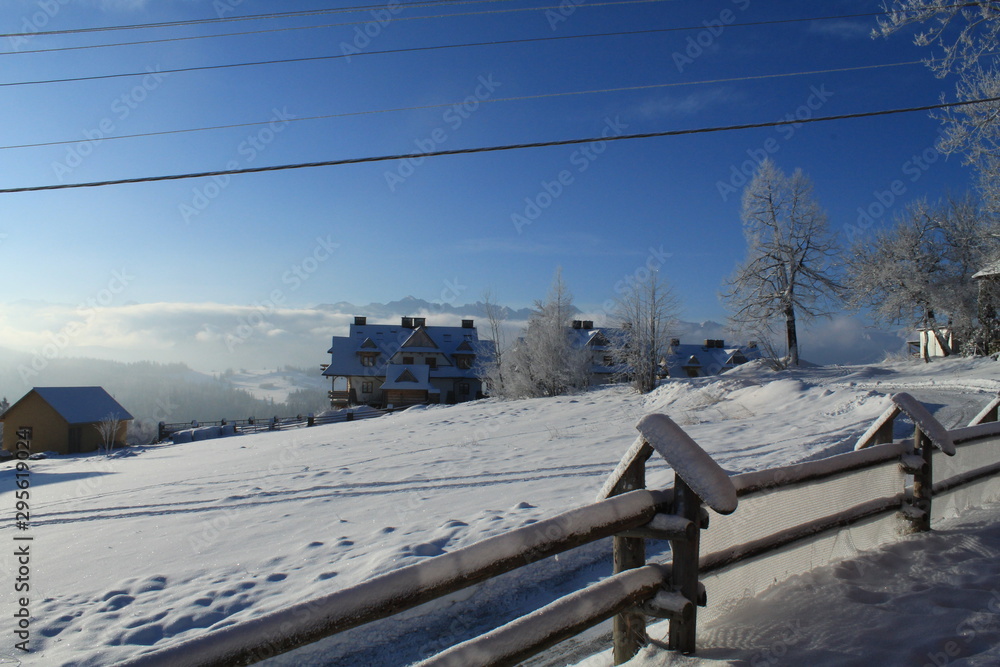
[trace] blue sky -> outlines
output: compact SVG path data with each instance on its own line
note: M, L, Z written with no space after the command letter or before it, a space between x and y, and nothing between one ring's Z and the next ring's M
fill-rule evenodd
M939 124L924 112L805 125L423 159L419 164L388 162L88 189L0 195L0 346L37 351L81 318L80 303L102 306L99 328L90 318L59 354L78 348L107 356L169 359L183 349L171 336L202 341L204 354L219 353L220 336L258 303L276 313L336 302L387 302L409 294L434 302L473 303L490 287L502 303L520 308L543 296L558 265L580 307L598 314L618 282L644 265L652 250L670 255L662 271L681 297L685 320L724 319L717 292L744 252L739 212L740 173L767 152L786 172L801 168L810 175L835 231L857 224L859 209L875 212L874 224L885 224L906 200L968 189L970 170L932 150ZM151 75L4 87L0 147L74 140L75 144L0 149L0 183L7 188L294 163L772 121L933 104L954 88L919 64L748 80L732 79L902 63L929 56L906 36L872 40L873 16L741 27L745 23L878 12L879 1L802 3L761 0L680 0L616 4L512 0L424 7L389 1L360 12L180 27L0 39L3 84L135 72ZM334 0L274 3L251 0L17 0L0 5L3 33L125 25L338 7ZM46 53L24 51L350 22L336 27ZM692 30L375 54L393 49L686 27ZM165 69L332 55L351 58L162 74ZM314 336L322 349L325 323L294 331L273 322L263 335L274 340L273 358L280 361L282 335ZM265 125L127 139L109 137L262 121ZM172 316L184 317L185 327L166 326ZM354 114L306 122L297 118Z

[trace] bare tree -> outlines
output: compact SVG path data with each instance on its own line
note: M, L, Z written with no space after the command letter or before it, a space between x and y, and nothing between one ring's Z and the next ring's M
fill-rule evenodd
M814 198L812 182L799 170L787 177L770 159L765 159L744 191L742 201L742 219L748 255L724 285L722 296L732 313L734 328L755 333L767 333L776 321L784 321L789 365L796 366L799 362L797 320L829 315L829 307L840 298L842 288L833 275L832 262L837 255L837 246L828 228L826 215Z
M934 329L943 324L950 324L965 341L975 341L977 329L986 324L978 322L978 288L972 278L999 250L995 219L982 213L970 195L960 199L953 198L931 205L924 199L913 202L895 217L893 227L875 232L871 237L856 241L847 262L848 305L856 310L866 310L877 322Z
M524 334L505 356L507 366L504 378L506 396L514 397L552 396L588 386L591 360L589 350L575 346L570 334L570 319L575 311L572 304L572 296L562 279L560 267L557 271L545 301L536 301L534 311L530 317Z
M503 323L505 318L503 308L497 304L494 293L488 289L483 294L483 303L488 322L490 337L493 344L491 350L483 349L477 354L478 364L478 374L489 394L493 396L502 396L506 395L505 372L506 368L504 357L506 350L506 338Z
M636 390L641 393L647 393L656 387L660 366L660 360L665 356L672 330L676 325L680 311L680 302L672 288L662 280L658 272L653 271L645 281L634 281L627 284L617 298L613 316L621 330L609 336L615 362L624 366L624 373Z
M116 440L121 423L121 419L115 413L108 413L101 421L94 424L95 429L98 431L102 442L104 452L106 456L110 457L116 444Z

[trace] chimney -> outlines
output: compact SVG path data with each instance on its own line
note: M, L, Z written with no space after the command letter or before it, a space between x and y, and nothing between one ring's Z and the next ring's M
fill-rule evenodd
M670 343L670 345L675 347L680 345L680 339L678 338L671 338Z
M721 349L725 347L725 343L724 340L717 340L716 343L717 343L717 347Z
M414 328L421 327L426 325L426 318L421 317L419 318L414 317L416 318L413 318L413 324Z
M462 322L462 328L469 329L475 328L474 327L474 320L470 319L463 319Z
M706 348L710 348L714 347L714 340L712 339L705 339L704 343L704 347Z
M582 328L586 330L590 330L594 328L593 325L593 321L583 321L582 324Z
M362 326L366 325L367 321L367 317L363 316L354 316L354 324L357 326Z
M404 328L413 329L413 318L405 316L401 318L401 326Z
M581 329L582 325L582 321L578 320L573 320L572 323L572 329L577 330Z

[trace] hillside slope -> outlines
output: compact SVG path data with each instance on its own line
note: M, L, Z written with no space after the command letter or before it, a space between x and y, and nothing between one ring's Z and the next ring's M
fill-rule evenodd
M104 665L333 590L590 501L635 435L633 424L648 411L671 414L724 468L739 472L843 452L884 408L884 393L907 388L946 419L957 419L1000 389L995 362L958 360L932 364L829 368L776 374L758 367L720 378L669 381L646 397L615 386L575 396L508 402L488 400L456 406L413 409L383 418L292 431L139 449L123 457L65 456L31 462L31 514L31 562L31 664ZM403 664L487 625L496 610L500 618L554 597L568 580L594 578L606 571L607 545L595 545L383 624L377 633L360 630L311 648L343 664ZM8 463L0 470L0 528L13 534L14 470ZM654 461L649 486L667 483L670 472ZM472 609L458 628L447 612L456 603ZM400 636L416 636L431 622L433 640L393 641ZM13 637L12 614L4 614L0 634ZM8 573L16 564L9 548L1 558Z

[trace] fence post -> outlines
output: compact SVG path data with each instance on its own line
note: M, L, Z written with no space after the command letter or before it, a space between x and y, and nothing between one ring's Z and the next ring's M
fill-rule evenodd
M315 418L314 414L310 413L308 416L307 425L307 427L310 427L315 426Z
M913 489L914 507L921 512L913 521L914 529L923 532L930 530L933 487L933 467L932 462L933 446L931 441L925 433L921 430L920 426L916 426L914 434L914 454L920 456L923 462L919 469L914 472Z
M631 660L648 640L646 632L646 619L644 614L634 611L626 611L615 616L613 620L613 665L619 665ZM613 541L613 557L614 573L618 574L626 570L644 566L646 561L645 538L614 536ZM621 493L645 488L645 464L653 450L647 446L646 450L632 460L619 481L617 492Z
M737 490L728 475L695 441L667 416L661 413L644 416L637 425L638 430L653 449L661 454L674 471L674 496L671 514L686 519L695 529L681 537L671 538L672 562L671 587L684 601L679 613L670 616L668 648L692 655L696 650L696 607L705 603L700 599L698 578L700 539L700 530L706 526L701 517L703 503L720 514L731 514L738 506Z
M165 422L161 421L158 424L158 435L157 442L161 442L166 439L166 426Z
M692 603L686 608L690 611L682 617L671 620L669 628L668 648L686 654L694 654L696 646L696 625L698 593L699 589L698 567L700 542L700 529L695 531L693 538L682 540L671 540L672 562L672 588ZM700 523L701 499L678 474L674 482L674 503L672 512L693 522L697 527Z

